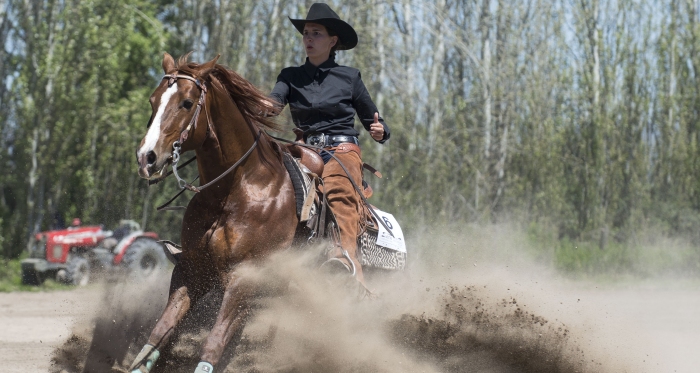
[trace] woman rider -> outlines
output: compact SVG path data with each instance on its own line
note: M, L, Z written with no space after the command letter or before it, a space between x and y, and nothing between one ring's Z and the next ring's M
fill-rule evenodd
M342 167L331 157L330 152L343 164L356 184L361 186L362 176L362 164L357 131L354 127L355 114L374 140L383 144L390 136L390 131L378 111L361 79L359 70L337 64L334 59L336 50L348 50L357 46L358 38L352 26L342 20L327 4L316 3L311 6L305 19L289 19L301 34L307 57L303 66L286 68L281 71L270 97L283 107L289 104L293 122L301 130L306 143L323 147L327 150L321 153L325 164L322 178L329 205L337 220L340 231L341 248L336 248L329 253L329 265L339 264L349 270L354 266L345 258L350 257L354 263L357 280L364 284L362 269L357 257L357 240L361 209L359 196Z

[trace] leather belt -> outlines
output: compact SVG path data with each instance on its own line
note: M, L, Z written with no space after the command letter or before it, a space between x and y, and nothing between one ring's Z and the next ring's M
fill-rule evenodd
M331 146L335 143L351 143L359 146L359 142L356 136L340 135L334 135L332 136L321 133L315 133L307 136L306 141L307 144L315 146L326 147Z

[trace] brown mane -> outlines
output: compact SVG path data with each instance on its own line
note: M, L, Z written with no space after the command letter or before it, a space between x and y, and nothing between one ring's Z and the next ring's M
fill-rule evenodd
M276 104L254 85L244 78L235 72L220 64L216 64L212 67L208 68L203 64L199 64L192 62L187 62L190 53L180 57L177 62L177 72L194 77L211 83L211 87L217 90L227 93L237 106L245 120L250 124L255 124L260 130L284 131L284 125L278 124L266 115L272 110L264 102Z

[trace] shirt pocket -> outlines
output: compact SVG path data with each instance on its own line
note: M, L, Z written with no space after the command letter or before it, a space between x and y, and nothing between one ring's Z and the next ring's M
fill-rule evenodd
M295 103L290 103L289 108L290 106L290 112L294 123L298 126L308 124L311 118L311 108Z

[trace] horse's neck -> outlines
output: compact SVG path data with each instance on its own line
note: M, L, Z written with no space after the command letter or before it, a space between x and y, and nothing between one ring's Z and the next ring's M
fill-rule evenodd
M209 182L220 175L241 159L250 148L254 146L256 135L248 125L235 104L227 97L221 99L212 95L206 98L212 99L208 108L209 119L211 120L214 133L209 135L202 146L196 151L197 155L200 177L202 184ZM227 177L229 183L234 179L236 174L240 174L245 168L256 167L259 162L257 152L253 151L245 161Z

